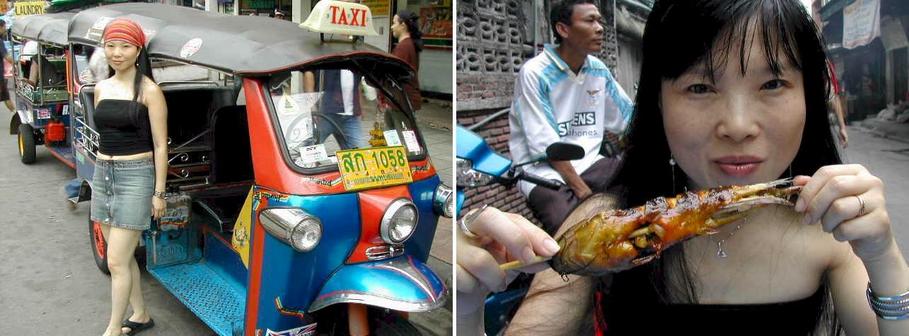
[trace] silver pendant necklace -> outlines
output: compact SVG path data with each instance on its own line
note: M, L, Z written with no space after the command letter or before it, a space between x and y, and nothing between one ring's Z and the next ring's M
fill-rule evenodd
M727 237L718 241L717 240L717 245L716 256L720 258L726 258L729 256L728 255L725 248L726 244L725 242L727 239L731 239L735 234L741 227L743 223L739 223L736 227Z

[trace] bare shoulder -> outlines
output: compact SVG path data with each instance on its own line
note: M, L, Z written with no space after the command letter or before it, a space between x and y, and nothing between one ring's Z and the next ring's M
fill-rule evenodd
M144 77L143 81L142 90L142 95L144 98L146 103L153 103L163 101L163 93L159 86L154 81L147 77Z
M848 243L837 241L831 233L825 232L819 222L806 225L801 223L801 214L794 213L795 219L790 225L798 228L805 243L805 251L812 260L816 262L818 267L825 271L833 267L850 261L854 256Z

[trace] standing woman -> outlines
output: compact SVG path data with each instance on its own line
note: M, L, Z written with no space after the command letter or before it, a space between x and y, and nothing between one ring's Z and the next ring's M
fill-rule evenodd
M405 84L405 91L410 99L413 111L418 111L421 107L421 99L418 76L419 70L419 54L422 50L423 44L422 35L417 24L418 18L416 14L408 10L401 10L393 18L393 22L391 28L393 35L397 40L397 44L392 51L392 54L404 60L414 68L415 74L413 80L409 83Z
M105 336L134 335L155 325L146 309L140 286L140 271L133 255L142 231L149 229L151 217L160 218L165 210L164 194L167 165L167 110L163 94L152 78L150 62L145 50L146 38L140 26L131 20L115 19L105 28L102 39L105 54L113 76L98 83L95 88L95 107L94 118L100 137L93 183L91 219L102 223L102 231L107 242L108 266L111 276L112 309ZM129 318L123 320L128 302L134 311Z

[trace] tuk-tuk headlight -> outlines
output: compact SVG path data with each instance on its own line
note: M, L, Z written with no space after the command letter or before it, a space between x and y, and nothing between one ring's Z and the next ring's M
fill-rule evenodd
M321 221L316 217L298 208L276 208L264 210L260 213L259 220L267 232L287 243L296 250L302 252L306 252L310 251L316 247L321 239L322 231Z
M449 218L453 217L454 209L454 194L452 191L452 189L443 183L440 183L437 187L434 196L434 201L433 203L435 212Z
M416 206L408 199L401 198L393 201L385 212L381 220L380 231L381 238L387 243L392 244L400 244L407 240L414 233L418 220L418 212Z
M456 160L456 184L459 188L468 187L474 187L483 186L489 184L494 180L494 176L473 170L472 167L472 162L466 159L458 158Z

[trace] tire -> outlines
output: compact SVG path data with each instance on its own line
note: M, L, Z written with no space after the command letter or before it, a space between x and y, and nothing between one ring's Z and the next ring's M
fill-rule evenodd
M388 335L395 336L399 335L404 336L421 335L419 329L398 313L394 312L390 312L381 316L375 316L380 314L375 314L371 320L371 327L374 335Z
M106 246L107 246L106 242L101 231L101 224L91 220L89 215L88 225L89 229L89 238L93 256L96 265L101 272L110 276L110 273L107 262Z
M94 261L100 271L105 274L110 275L110 273L107 262L106 249L107 245L100 228L100 223L91 221L89 214L89 237ZM146 246L137 246L134 252L134 256L140 269L145 268L147 260L146 255Z
M36 141L33 129L29 124L20 124L18 130L18 140L20 159L23 164L30 164L35 162L36 152Z

